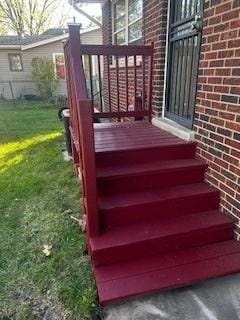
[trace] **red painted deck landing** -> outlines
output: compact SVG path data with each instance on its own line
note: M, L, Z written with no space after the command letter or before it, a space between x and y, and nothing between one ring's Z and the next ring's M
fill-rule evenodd
M105 304L132 297L191 284L214 277L221 276L240 271L240 243L233 240L233 222L219 211L219 191L204 182L204 172L206 168L206 164L199 160L195 159L195 143L184 141L152 125L148 122L134 122L130 123L94 124L97 174L98 204L101 231L99 237L90 237L89 244L100 302Z
M100 124L94 124L95 138L95 144L96 152L114 151L125 150L138 149L162 146L169 145L182 144L183 140L180 139L167 132L160 129L146 121L147 122L142 122L137 122L110 123Z

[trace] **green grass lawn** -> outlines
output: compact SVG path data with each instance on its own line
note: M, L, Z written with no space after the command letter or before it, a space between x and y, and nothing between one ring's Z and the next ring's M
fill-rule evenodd
M62 126L57 117L57 109L40 103L18 103L16 107L8 103L0 101L0 231L0 320L7 320L11 319L22 320L40 319L57 320L65 319L76 320L92 319L90 315L97 312L96 291L93 280L88 256L86 254L85 236L74 221L70 219L69 212L76 217L81 217L79 183L73 173L71 163L64 162L61 155L62 141ZM48 258L42 251L45 244L52 246L51 254Z

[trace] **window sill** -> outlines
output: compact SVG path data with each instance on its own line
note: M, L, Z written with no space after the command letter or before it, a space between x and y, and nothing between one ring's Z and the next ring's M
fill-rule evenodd
M171 120L164 117L165 118L157 118L153 117L152 122L152 124L166 131L171 133L176 136L181 138L187 141L193 141L194 139L194 131L191 130L186 128Z

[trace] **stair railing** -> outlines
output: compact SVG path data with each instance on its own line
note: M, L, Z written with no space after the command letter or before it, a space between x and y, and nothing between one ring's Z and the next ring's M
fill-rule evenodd
M94 119L123 119L136 118L134 120L148 118L151 122L152 112L152 75L153 53L153 44L146 46L106 45L89 45L81 44L80 48L80 52L83 58L85 76L90 87L89 94L89 98L92 100L93 114ZM96 91L94 89L94 82L95 84L98 78L99 88L99 99L94 99ZM99 112L93 112L95 108Z
M120 46L114 45L110 46L100 45L84 45L80 43L80 26L76 24L69 25L69 38L64 47L67 86L70 111L70 127L74 159L75 163L79 164L82 178L83 188L83 199L84 207L87 218L87 224L88 234L93 237L99 235L99 217L97 197L96 169L95 158L94 133L93 122L100 119L106 118L110 120L120 121L133 119L138 120L146 119L151 121L152 113L152 74L153 52L153 43L149 46ZM95 80L96 89L93 84ZM99 92L98 96L95 92Z
M83 69L83 65L80 47L80 26L75 24L73 25L69 25L69 38L64 47L67 85L70 111L70 127L73 145L77 151L82 179L83 189L83 203L87 221L87 231L89 235L93 237L99 235L99 220L97 200L96 174L95 157L93 118L92 101L88 98L87 93L86 82Z

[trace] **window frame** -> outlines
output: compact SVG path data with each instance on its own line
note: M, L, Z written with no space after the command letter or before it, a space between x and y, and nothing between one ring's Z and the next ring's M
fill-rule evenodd
M22 72L24 71L22 58L22 54L20 53L8 53L9 67L10 71L13 72ZM21 69L19 70L14 70L12 67L12 63L11 56L16 56L17 54L20 58L21 64Z
M114 9L114 5L120 0L113 0L112 3L112 42L113 44L117 44L115 41L115 35L119 33L120 32L125 30L125 42L120 44L121 45L128 45L142 39L143 37L143 33L141 36L131 40L130 42L129 40L129 27L131 27L131 26L139 21L143 20L143 11L141 16L134 20L129 23L129 0L124 0L125 2L125 26L116 31L115 30L115 22Z
M60 53L52 53L53 58L54 68L55 74L58 80L64 80L62 81L66 80L66 69L65 60L64 53L62 52L58 52ZM64 76L65 74L64 78L59 78L57 74L57 69L56 60L56 56L60 56L58 55L62 55L64 59Z

